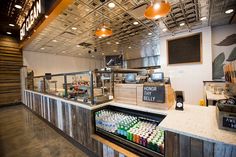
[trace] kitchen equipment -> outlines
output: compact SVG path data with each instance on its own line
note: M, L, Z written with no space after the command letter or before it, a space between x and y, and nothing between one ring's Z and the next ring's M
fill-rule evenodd
M220 129L229 130L227 131L232 131L236 132L236 98L234 97L230 97L229 99L219 100L216 105L216 114L218 126Z

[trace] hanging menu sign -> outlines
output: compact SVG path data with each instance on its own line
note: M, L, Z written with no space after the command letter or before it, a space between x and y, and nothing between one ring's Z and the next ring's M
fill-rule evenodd
M165 103L165 86L163 85L144 85L143 88L143 101L150 102Z
M41 15L45 12L44 4L44 0L36 0L33 5L26 18L20 30L20 40L22 40L32 28L36 23L40 16Z

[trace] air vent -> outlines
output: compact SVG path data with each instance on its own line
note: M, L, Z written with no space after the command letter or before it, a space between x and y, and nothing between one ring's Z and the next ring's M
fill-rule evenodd
M77 45L79 45L83 47L86 47L87 48L92 45L92 44L84 42L81 43Z
M144 5L141 5L128 12L129 14L137 19L141 20L144 19L144 14L146 7L147 9L147 4L142 4Z
M63 33L59 36L67 39L71 39L75 38L76 34L69 32L65 32Z

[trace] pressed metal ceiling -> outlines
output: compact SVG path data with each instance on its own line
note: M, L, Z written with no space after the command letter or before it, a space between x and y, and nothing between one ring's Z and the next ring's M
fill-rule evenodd
M163 18L155 20L149 20L144 18L143 14L148 2L147 0L108 0L102 4L99 0L75 0L73 4L71 5L64 11L43 31L33 40L31 44L24 48L25 51L29 51L64 55L80 57L91 57L102 58L103 55L119 54L136 49L140 49L144 45L149 44L154 47L156 46L155 42L162 36L170 34L174 34L182 31L186 31L211 25L228 24L233 14L227 15L223 12L230 7L235 7L235 0L226 0L223 4L221 0L213 0L214 3L209 0L169 0L172 7L170 14ZM110 25L113 31L113 35L110 37L98 39L94 34L96 29L101 22L105 22ZM111 2L115 3L115 8L111 9L107 6ZM200 20L201 17L207 17L207 20L203 21ZM165 28L167 28L166 32L161 31ZM179 25L184 22L184 27ZM138 22L138 24L134 26L134 22Z
M28 13L28 12L31 7L34 0L0 0L0 33L2 34L6 34L6 32L10 32L13 33L14 36L19 36L19 28L21 25L25 17ZM16 4L22 6L22 9L18 9L14 7ZM13 24L16 26L14 27L10 27L9 24Z

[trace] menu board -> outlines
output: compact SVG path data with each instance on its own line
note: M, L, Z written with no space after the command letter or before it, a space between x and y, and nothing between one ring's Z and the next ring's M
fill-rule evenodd
M150 102L165 103L165 86L163 85L144 85L143 88L143 101Z

